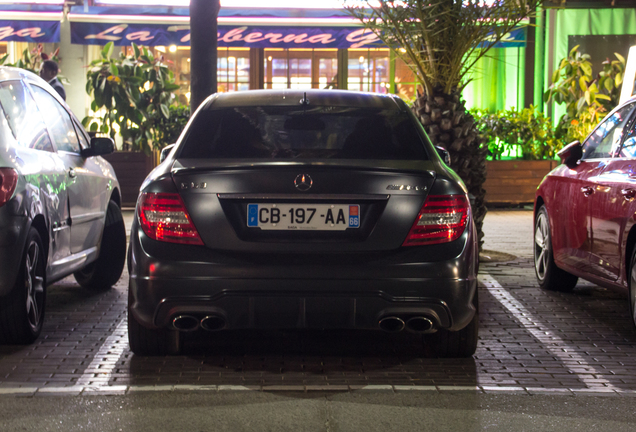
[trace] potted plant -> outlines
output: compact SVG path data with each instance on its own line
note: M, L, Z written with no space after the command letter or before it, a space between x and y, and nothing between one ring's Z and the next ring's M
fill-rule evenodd
M171 107L176 100L174 92L180 87L175 83L173 72L169 69L162 56L155 57L147 48L132 44L132 55L127 55L122 52L118 57L112 58L114 47L111 41L101 50L101 57L88 65L86 92L94 98L90 109L97 114L83 118L83 125L91 132L107 134L114 138L119 133L123 141L120 151L107 156L106 159L113 165L122 186L122 200L125 205L134 205L138 194L139 188L145 177L156 164L156 157L153 151L159 150L175 140L189 115L188 107Z
M558 136L550 118L545 116L532 106L518 111L515 108L493 112L478 110L472 110L477 127L488 145L489 159L486 163L488 175L484 185L486 192L486 203L490 205L519 205L533 202L537 186L545 175L558 165L556 154L565 142Z

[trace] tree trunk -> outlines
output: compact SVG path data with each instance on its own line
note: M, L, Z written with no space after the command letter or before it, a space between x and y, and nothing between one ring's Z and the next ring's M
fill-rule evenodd
M191 95L190 102L192 115L198 107L208 96L217 92L217 19L220 8L220 0L190 0L191 55Z
M461 93L455 89L448 95L439 87L429 96L419 93L413 108L420 120L434 145L442 146L449 151L451 158L451 167L464 181L473 201L473 214L478 233L480 251L483 244L483 223L487 210L485 204L485 191L483 187L486 177L486 160L487 148L482 146L483 140L476 129L474 118L466 110L465 103L461 98Z

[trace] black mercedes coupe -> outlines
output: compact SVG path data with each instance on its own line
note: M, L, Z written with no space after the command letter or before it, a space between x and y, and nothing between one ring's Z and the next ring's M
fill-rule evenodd
M477 295L478 242L466 188L457 175L445 164L446 151L434 147L409 107L397 96L330 90L259 90L212 95L197 109L175 145L163 153L164 160L148 177L141 188L130 238L128 324L130 347L137 355L165 355L179 352L184 332L238 329L357 329L366 331L411 332L428 347L426 351L440 357L470 357L476 350L478 330Z

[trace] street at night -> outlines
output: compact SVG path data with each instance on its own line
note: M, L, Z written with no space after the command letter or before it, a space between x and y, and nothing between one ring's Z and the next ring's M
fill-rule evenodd
M0 390L5 430L19 430L24 421L43 430L80 430L90 424L101 430L156 430L156 425L191 425L182 430L207 430L213 423L237 431L268 425L264 430L349 430L357 424L371 430L401 427L411 429L437 423L440 430L480 430L485 428L527 430L577 430L592 425L599 430L629 430L634 410L632 397L636 396L636 337L633 332L624 295L582 281L570 295L541 291L536 285L532 260L532 212L527 210L490 211L485 222L486 241L480 269L480 340L476 355L470 359L427 359L411 333L395 335L373 332L244 332L210 333L189 338L182 356L152 358L135 356L129 351L126 330L126 274L112 290L97 295L82 289L69 278L49 288L48 318L42 335L33 346L0 346ZM27 420L31 404L38 405L37 414ZM133 214L124 212L128 227Z

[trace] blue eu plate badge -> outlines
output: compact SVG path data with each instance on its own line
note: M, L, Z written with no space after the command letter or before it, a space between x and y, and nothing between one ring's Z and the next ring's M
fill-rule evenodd
M248 204L248 217L247 226L250 227L258 227L258 204Z

